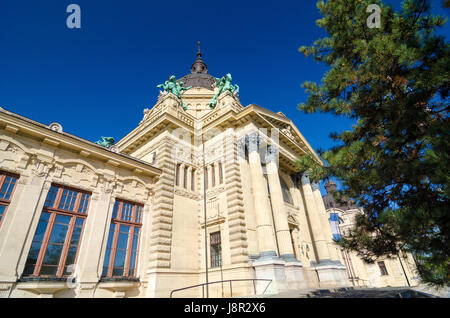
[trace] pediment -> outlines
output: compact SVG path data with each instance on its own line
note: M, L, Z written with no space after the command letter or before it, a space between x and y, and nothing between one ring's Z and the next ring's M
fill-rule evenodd
M252 107L255 107L254 111L271 126L278 129L280 133L280 137L286 141L294 144L303 150L303 153L308 153L312 155L321 163L322 163L320 159L316 153L310 145L306 140L299 130L290 119L280 112L279 113L275 113L255 105Z

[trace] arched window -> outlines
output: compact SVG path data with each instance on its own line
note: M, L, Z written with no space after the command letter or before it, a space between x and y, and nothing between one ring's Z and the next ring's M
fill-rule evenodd
M288 203L293 204L293 201L289 188L282 178L280 176L280 182L282 190L283 196L284 201Z

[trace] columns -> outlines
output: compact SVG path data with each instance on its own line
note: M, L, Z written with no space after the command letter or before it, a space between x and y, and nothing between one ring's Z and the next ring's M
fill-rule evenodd
M249 136L249 165L251 177L251 182L253 191L254 207L256 216L258 244L259 245L260 253L259 259L277 259L277 255L276 251L277 249L274 232L272 224L272 216L268 194L262 170L260 156L258 151L259 149L259 137L257 133L254 133Z
M267 174L270 192L270 197L274 219L275 231L277 239L280 257L288 261L296 261L293 249L289 227L288 223L288 219L278 172L277 160L278 150L275 146L270 145L267 149Z
M317 206L316 205L315 199L309 178L307 175L303 174L301 179L303 194L308 216L310 222L312 233L314 243L316 252L316 258L319 263L323 261L330 260L330 255L328 250L327 241L324 233L323 232L322 224Z
M300 210L299 217L299 221L301 228L300 232L301 240L300 244L303 242L312 248L313 244L312 243L311 226L310 221L307 216L306 205L303 198L299 187L299 183L295 181L296 185L293 190L295 196L297 197ZM307 261L308 265L312 261L317 262L315 253L313 252L305 254L302 260L303 262Z
M326 235L329 254L331 259L335 261L339 261L339 256L337 252L336 246L332 239L332 235L331 226L328 219L329 218L324 205L323 201L318 184L314 182L311 187L312 189L316 205L321 221L324 234Z

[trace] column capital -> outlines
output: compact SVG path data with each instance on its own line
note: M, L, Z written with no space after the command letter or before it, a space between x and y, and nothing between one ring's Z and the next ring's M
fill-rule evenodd
M279 153L279 149L277 146L273 145L268 145L267 148L266 158L266 162L276 162Z
M301 174L301 181L303 185L311 184L310 183L310 181L309 176L307 172L303 172L305 173Z
M250 134L249 133L248 138L249 152L257 151L259 150L259 146L261 143L261 138L257 132L254 132Z
M319 190L319 184L316 182L311 182L311 186L313 191L318 190Z

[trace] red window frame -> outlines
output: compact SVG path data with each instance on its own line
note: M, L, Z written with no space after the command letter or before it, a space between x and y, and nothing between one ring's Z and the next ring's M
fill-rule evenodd
M17 184L17 182L20 176L18 175L2 171L0 171L0 202L0 206L5 206L5 210L4 210L2 215L0 215L0 228L2 223L2 222L7 212L9 206L12 200ZM6 191L6 192L2 193L3 188L8 177L13 179L14 183L13 187L11 191ZM11 182L9 182L9 186L11 185ZM8 195L8 197L6 200L6 195Z
M36 263L28 263L29 258L27 258L25 269L28 273L27 266L34 266L33 271L29 274L24 272L23 276L46 277L67 277L73 274L72 273L64 275L64 270L66 266L67 258L73 236L75 226L78 219L83 219L80 236L77 243L77 250L74 259L74 264L78 263L77 262L85 225L91 197L91 193L78 189L66 186L56 184L52 184L50 191L47 195L42 213L48 213L49 215L45 231L40 247ZM62 250L57 267L56 275L49 275L41 274L43 263L48 247L51 235L55 225L55 220L57 216L67 216L71 217L66 233ZM65 190L76 192L76 197L73 206L73 210L59 208L63 194ZM88 195L88 200L87 204L83 195ZM66 207L67 199L68 195L64 204L64 208ZM79 212L80 206L84 212ZM53 189L57 189L55 196L54 193ZM50 202L50 206L46 204ZM35 242L33 237L33 243Z
M115 206L118 205L117 211L114 207L111 223L115 225L113 232L110 229L108 236L113 233L112 244L110 248L106 247L112 251L110 251L109 255L105 254L102 277L136 277L138 265L139 253L139 247L140 243L143 213L143 205L138 203L120 199L116 199ZM113 274L116 255L117 255L118 243L118 239L121 225L129 226L128 238L124 268L122 275L115 275ZM133 274L130 275L130 264L133 251L134 234L136 229L139 229L135 254L134 264L134 268L132 268ZM124 220L123 218L124 204L128 204L133 206L130 220ZM106 261L107 261L107 270L105 274L105 265ZM108 262L106 257L109 257Z

